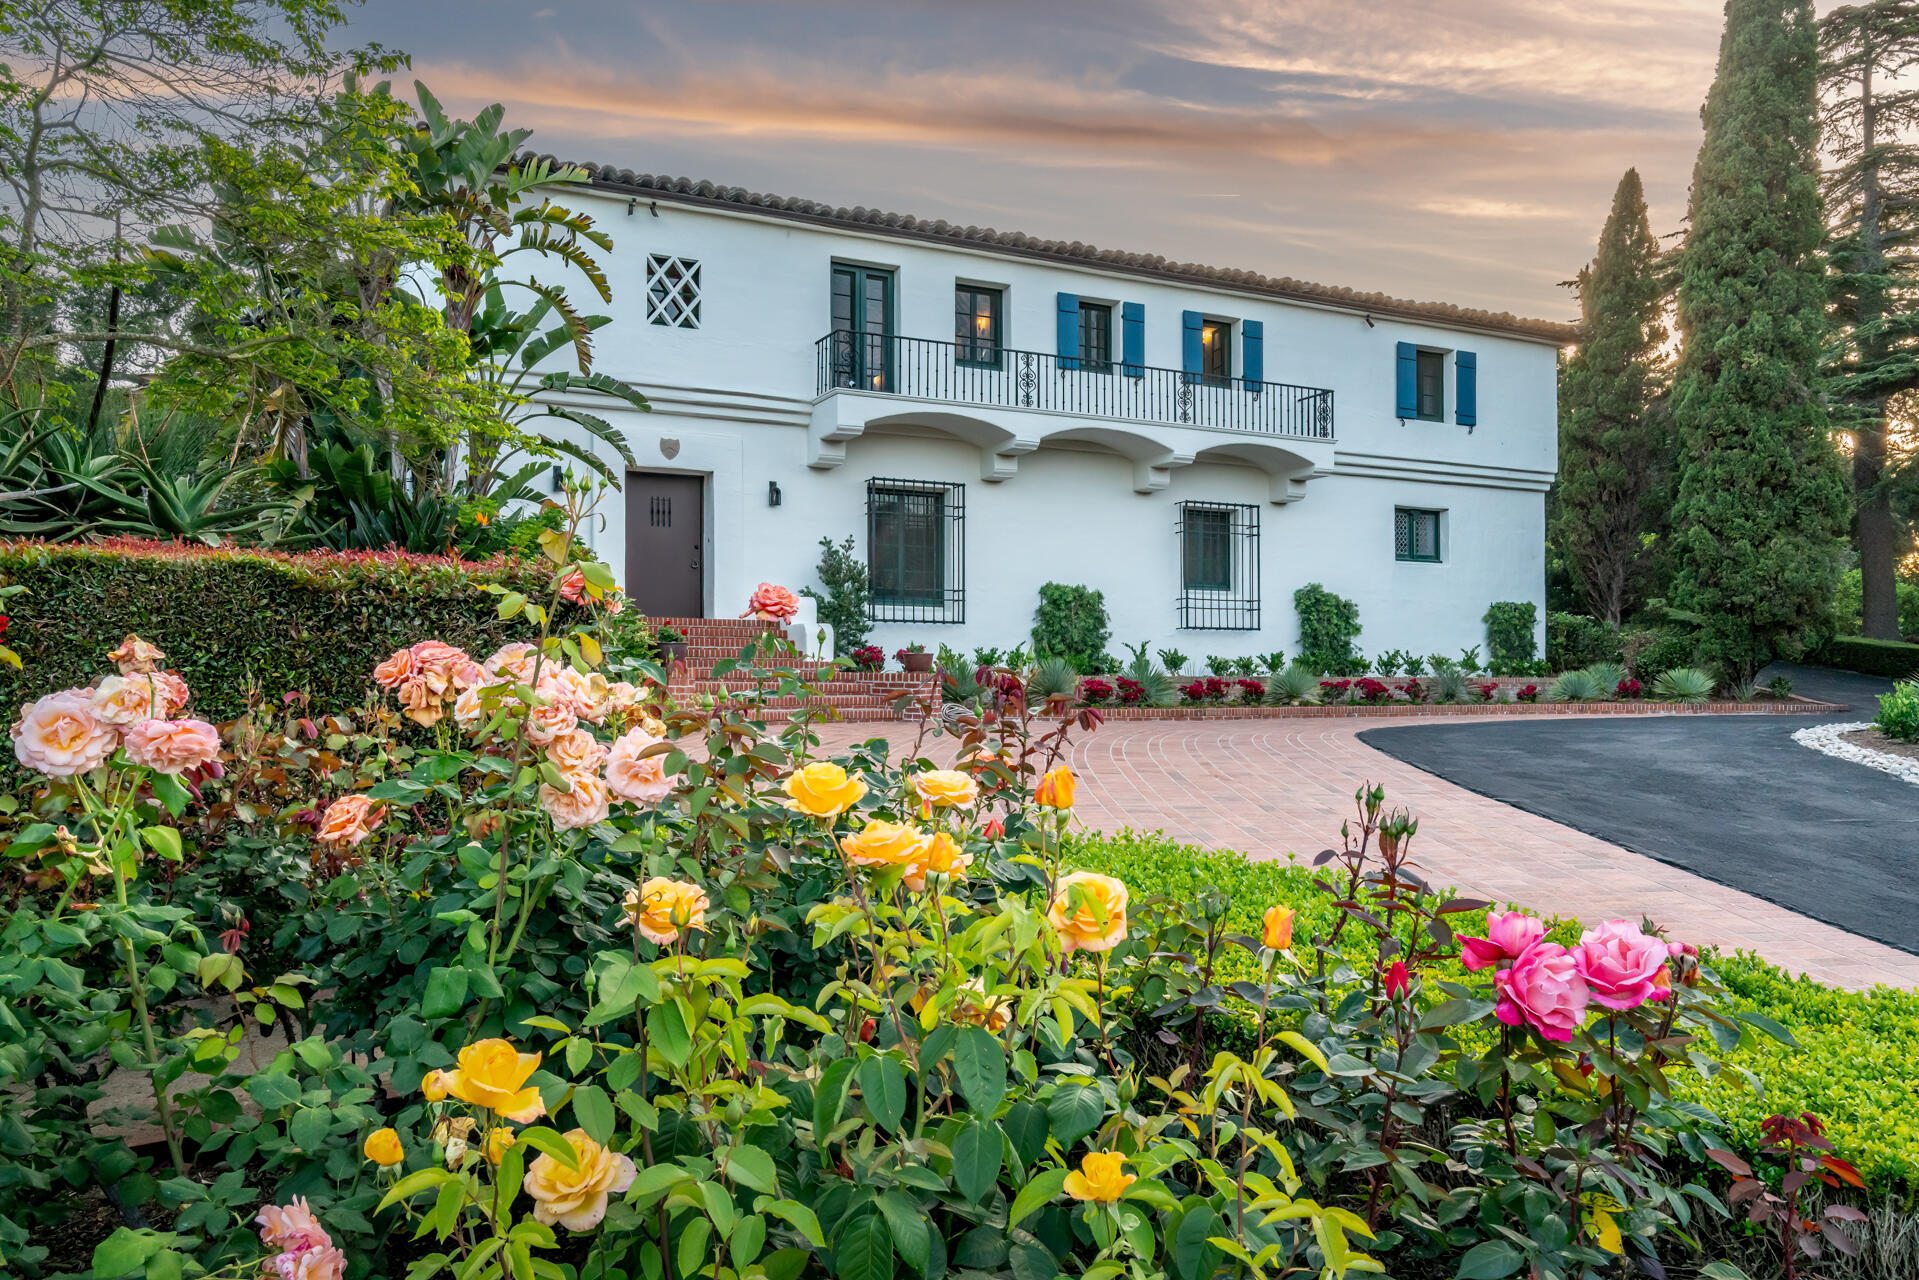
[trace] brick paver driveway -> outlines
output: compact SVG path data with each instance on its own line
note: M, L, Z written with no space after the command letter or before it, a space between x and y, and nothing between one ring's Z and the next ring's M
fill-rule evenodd
M1340 822L1353 812L1353 792L1367 780L1385 785L1389 804L1406 807L1421 820L1414 856L1429 878L1480 896L1588 921L1650 913L1676 937L1759 952L1776 963L1835 985L1858 988L1880 983L1919 987L1919 959L1443 781L1368 746L1355 735L1375 725L1366 720L1271 720L1113 723L1074 743L1071 760L1081 779L1076 814L1085 825L1100 830L1160 830L1180 841L1262 858L1308 855L1337 842ZM824 726L821 736L830 749L884 736L899 750L912 742L911 726L852 724ZM937 759L950 756L950 740L941 739L927 753Z

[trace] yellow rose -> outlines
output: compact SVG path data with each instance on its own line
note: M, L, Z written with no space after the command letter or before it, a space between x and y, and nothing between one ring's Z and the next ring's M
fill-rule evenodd
M437 1103L442 1101L448 1096L447 1073L436 1069L428 1072L422 1080L422 1091L427 1103Z
M947 832L935 832L912 860L904 881L908 888L914 892L924 892L928 875L939 875L952 879L963 878L972 859Z
M393 1128L385 1127L375 1131L368 1136L363 1145L363 1156L384 1169L398 1164L404 1160L405 1153L399 1137Z
M1125 1157L1119 1152L1091 1152L1083 1158L1080 1169L1069 1173L1062 1184L1063 1191L1081 1201L1104 1203L1116 1202L1137 1177L1123 1171Z
M917 795L926 802L939 807L972 805L980 794L977 781L959 770L934 770L913 775L912 784Z
M1264 912L1262 938L1265 946L1274 950L1284 950L1291 945L1295 911L1289 908L1275 905Z
M485 1137L484 1150L485 1157L490 1164L498 1166L504 1157L505 1152L516 1143L516 1137L511 1130L502 1126L496 1126L489 1129Z
M548 1154L538 1155L526 1172L523 1188L535 1201L534 1218L545 1225L559 1224L577 1232L593 1230L605 1215L609 1195L626 1191L634 1181L637 1169L629 1158L609 1151L578 1128L564 1134L575 1155L577 1168L571 1170Z
M1061 810L1070 809L1074 802L1076 786L1074 774L1068 766L1060 765L1051 770L1042 777L1036 788L1035 801L1039 806Z
M930 838L926 834L909 824L876 819L866 823L860 830L841 839L841 848L855 865L884 866L905 864L915 860Z
M468 1104L492 1111L506 1119L522 1123L529 1122L545 1114L538 1088L527 1084L528 1079L541 1062L541 1055L518 1053L506 1039L491 1038L463 1047L458 1056L458 1069L443 1073L446 1092Z
M624 909L628 920L633 923L643 937L659 945L669 945L678 941L685 930L705 930L704 915L710 903L704 891L697 885L664 877L653 877L625 895Z
M786 803L788 808L814 817L831 819L858 802L867 791L866 783L856 775L849 775L841 766L828 762L814 762L791 774L786 780L784 788L790 798Z
M1125 885L1115 878L1092 872L1073 872L1058 880L1046 917L1061 937L1067 952L1082 950L1101 952L1109 950L1125 938L1128 926L1126 912L1128 893Z

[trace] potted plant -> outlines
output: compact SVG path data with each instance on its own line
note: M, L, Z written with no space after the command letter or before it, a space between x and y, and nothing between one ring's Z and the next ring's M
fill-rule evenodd
M931 671L935 655L927 652L922 644L911 643L895 652L894 658L900 663L903 670L910 673L924 674Z
M865 672L877 672L884 668L885 656L883 650L878 645L865 645L854 648L849 656L856 669Z
M688 656L688 643L683 633L670 626L663 626L656 632L655 641L659 650L661 661L666 664L686 663Z

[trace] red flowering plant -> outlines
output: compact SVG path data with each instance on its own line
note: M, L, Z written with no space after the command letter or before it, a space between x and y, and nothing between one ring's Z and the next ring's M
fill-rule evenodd
M1484 682L1475 686L1482 702L1490 703L1497 700L1499 685L1495 682Z
M857 670L872 672L881 670L885 663L885 652L877 645L865 645L853 649L849 656Z
M1235 681L1235 685L1239 691L1239 701L1244 704L1257 704L1263 701L1266 691L1265 686L1260 680L1249 678L1241 678Z
M1529 703L1537 703L1540 693L1539 685L1529 684L1518 690L1515 694L1515 699L1520 702Z
M1640 698L1643 692L1641 682L1633 677L1628 677L1619 681L1616 687L1616 696L1622 700Z
M1141 682L1123 676L1116 678L1118 700L1123 705L1132 706L1144 702L1146 691Z
M1080 680L1078 687L1078 696L1080 701L1088 705L1100 705L1110 700L1114 693L1113 685L1102 679L1091 677Z
M1367 676L1356 681L1353 687L1358 699L1369 705L1378 705L1390 700L1391 692L1387 684Z
M1423 703L1427 697L1427 691L1424 685L1416 678L1405 682L1398 686L1398 692L1410 702L1415 703Z
M1320 687L1322 691L1322 700L1328 702L1338 701L1343 702L1349 700L1349 695L1353 682L1347 678L1338 680L1320 680Z
M1191 704L1217 704L1223 702L1228 692L1228 685L1222 677L1209 676L1195 679L1180 688L1182 699Z

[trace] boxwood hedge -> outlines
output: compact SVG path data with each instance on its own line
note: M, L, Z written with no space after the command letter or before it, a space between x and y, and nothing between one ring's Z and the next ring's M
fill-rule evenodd
M193 688L197 714L220 721L241 714L252 690L270 700L297 688L310 692L316 709L345 710L363 702L373 666L397 648L434 637L481 655L525 633L525 625L499 621L480 588L491 582L540 593L549 579L547 569L531 561L503 559L480 563L394 552L292 554L114 539L96 544L0 543L0 580L28 588L8 602L13 612L4 640L21 655L23 670L0 668L0 697L17 704L55 690L87 683L107 669L105 652L130 632L158 644Z
M1919 645L1899 641L1879 640L1856 636L1842 636L1831 639L1807 660L1814 663L1867 674L1903 679L1919 673Z
M1799 1046L1790 1048L1750 1032L1727 1060L1750 1071L1762 1082L1763 1092L1754 1092L1732 1071L1709 1083L1692 1075L1674 1076L1687 1095L1729 1122L1733 1144L1749 1152L1757 1148L1759 1124L1769 1113L1811 1110L1824 1117L1839 1153L1855 1162L1876 1192L1908 1206L1919 1196L1919 993L1880 987L1868 992L1840 991L1788 973L1750 953L1720 954L1708 950L1706 960L1731 991L1738 1006L1770 1017L1790 1030ZM1336 916L1329 897L1312 888L1310 871L1295 862L1263 861L1182 845L1163 836L1127 832L1084 838L1071 850L1070 865L1116 875L1125 881L1135 902L1160 893L1189 903L1206 890L1217 890L1229 898L1228 927L1256 935L1265 908L1280 903L1297 909L1294 936L1299 942L1329 932ZM1225 980L1258 977L1246 952L1232 951L1220 975ZM1483 931L1484 912L1451 916L1453 927L1467 933ZM1548 936L1566 945L1575 941L1580 928L1576 921L1561 920ZM1457 968L1445 977L1465 979Z

